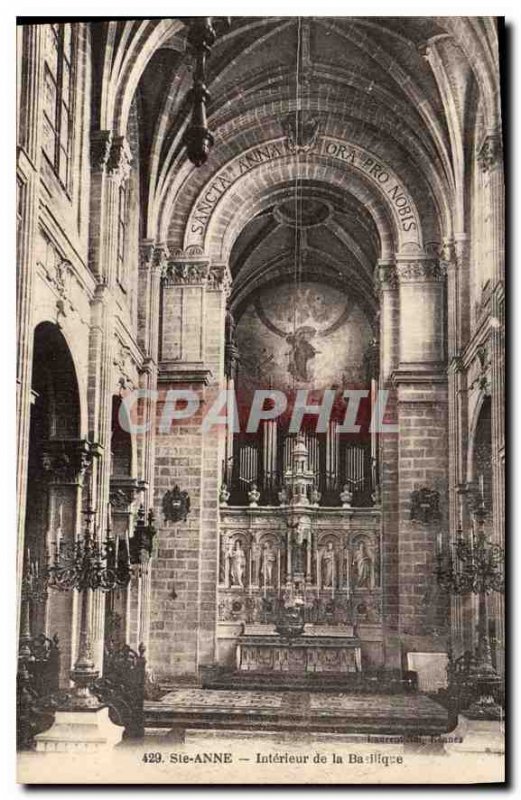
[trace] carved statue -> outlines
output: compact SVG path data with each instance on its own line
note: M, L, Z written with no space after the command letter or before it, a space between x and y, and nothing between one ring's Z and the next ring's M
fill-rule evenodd
M252 482L250 490L248 493L248 499L250 507L256 507L260 498L260 493L257 488L257 484Z
M302 573L306 572L306 567L309 530L303 522L300 519L295 528L293 536L293 573Z
M333 542L329 541L322 555L322 560L324 572L324 587L334 587L335 571L336 553L333 546Z
M230 493L227 488L226 484L223 483L220 490L219 498L220 504L225 505L227 505L228 500L230 496Z
M244 586L244 582L246 563L246 556L240 540L236 540L235 545L230 554L231 569L230 571L231 585L243 588Z
M274 584L274 569L277 558L277 555L275 550L270 542L266 542L264 546L262 557L262 570L263 582L265 587L272 587Z
M352 503L353 495L350 489L348 484L345 484L341 493L340 494L340 499L342 503L342 508L350 508Z
M288 502L288 495L286 487L282 486L278 493L278 498L280 505L286 505Z
M318 506L320 502L321 496L321 494L316 487L312 487L310 495L311 504L314 506Z
M356 588L371 588L373 571L373 560L369 554L366 542L360 541L354 555L353 560L355 583Z

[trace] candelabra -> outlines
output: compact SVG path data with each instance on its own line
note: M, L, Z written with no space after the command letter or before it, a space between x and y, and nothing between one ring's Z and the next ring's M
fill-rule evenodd
M492 661L488 621L487 595L493 591L502 593L504 589L504 549L499 545L489 541L484 529L486 513L483 498L474 511L475 526L472 531L470 539L466 539L460 529L451 554L445 555L440 551L438 555L437 578L440 587L455 595L473 594L478 596L477 646L470 661L468 676L477 691L478 699L468 709L471 715L492 717L500 715L501 710L493 698L493 693L501 685L501 679L494 668Z
M40 571L39 560L31 560L30 550L27 548L21 585L21 616L19 658L19 669L22 674L26 675L27 664L33 657L31 647L32 640L31 619L31 611L33 603L46 601L47 595L47 577L44 571Z
M92 592L98 590L106 592L127 586L130 580L129 547L128 540L121 548L119 538L113 539L109 528L106 541L100 541L93 524L94 512L89 510L83 536L65 544L60 536L56 539L48 568L48 587L62 591L78 590L81 598L79 647L77 660L71 673L71 678L75 686L70 702L70 707L76 709L94 709L99 707L99 701L92 692L90 688L100 673L95 668L92 656L92 646L90 629L91 601Z
M197 167L201 166L206 163L209 152L214 143L214 138L207 126L206 107L209 98L209 94L206 86L206 59L216 39L216 28L229 26L230 18L195 17L191 20L187 38L195 56L195 64L192 91L191 89L192 109L191 122L184 135L184 143L187 149L188 158Z

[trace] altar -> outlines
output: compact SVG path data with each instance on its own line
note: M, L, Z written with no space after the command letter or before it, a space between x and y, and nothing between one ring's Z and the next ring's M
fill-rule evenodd
M360 643L349 626L322 626L306 625L302 634L294 638L284 638L274 630L274 626L258 625L245 625L243 633L238 637L236 654L238 671L243 672L268 673L284 673L296 676L323 673L339 675L361 671L361 652Z

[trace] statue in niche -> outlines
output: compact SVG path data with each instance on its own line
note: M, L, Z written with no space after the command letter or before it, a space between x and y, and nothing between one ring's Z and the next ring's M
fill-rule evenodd
M288 371L297 381L308 382L310 378L308 371L308 363L319 351L312 345L310 341L316 334L316 329L310 326L302 326L293 333L286 336L286 342L290 345Z
M267 541L264 545L262 556L262 570L263 582L265 587L273 587L274 583L274 570L277 559L277 554L271 542Z
M293 573L306 573L307 554L309 531L305 524L301 519L295 527L293 538Z
M355 588L372 588L373 568L373 560L368 551L368 545L363 539L359 542L353 557Z
M327 544L325 549L322 554L322 559L324 578L323 583L324 587L333 587L334 585L336 560L336 553L333 544L330 540Z
M229 558L230 558L231 569L230 570L231 585L244 588L244 582L246 563L246 555L240 540L236 540L234 547L231 551Z

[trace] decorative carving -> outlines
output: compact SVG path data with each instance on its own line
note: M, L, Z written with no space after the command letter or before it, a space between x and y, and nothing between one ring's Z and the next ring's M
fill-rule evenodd
M398 288L398 278L395 265L388 263L386 264L378 264L375 271L375 281L377 290L394 290Z
M340 498L343 508L352 508L353 493L350 489L349 485L345 484L340 494Z
M257 488L257 483L252 483L250 489L248 493L248 501L250 507L257 507L260 499L260 493Z
M109 158L112 141L112 130L99 130L91 132L90 148L91 164L94 171L102 171L107 163Z
M502 157L502 144L501 135L497 133L493 133L486 136L479 150L477 157L478 162L482 171L487 172L494 168L500 161Z
M306 118L306 112L299 110L287 115L282 122L283 131L287 138L287 144L288 150L292 153L297 153L301 152L306 153L312 150L317 143L319 131L319 121L315 118Z
M90 443L86 440L48 440L42 448L41 460L42 468L50 480L57 483L81 483L92 460L93 450Z
M410 519L422 522L426 524L440 519L439 502L439 491L432 490L427 487L423 487L415 490L411 494L411 502Z
M375 583L374 566L374 561L372 556L369 552L369 546L367 541L364 537L358 539L354 552L352 561L353 571L354 587L358 589L369 589L373 588Z
M207 288L214 290L221 290L226 294L228 294L231 288L232 281L230 272L226 264L218 264L216 265L211 265L208 272L207 279Z
M436 259L430 259L428 260L421 260L398 263L396 267L399 280L404 283L413 282L433 281L438 282L443 281L446 276L446 264Z
M223 483L220 490L219 497L219 501L221 505L227 505L230 495L230 493L227 488L226 484Z
M262 551L262 578L264 587L274 587L275 571L277 560L277 553L273 546L272 542L269 540L264 543Z
M119 179L120 183L126 181L130 174L130 170L132 161L132 155L127 141L122 135L113 139L111 146L106 168L108 177Z
M246 566L246 554L240 539L236 539L233 547L230 548L228 555L230 562L230 582L232 586L237 586L243 588L245 584Z
M129 368L130 352L129 348L120 343L117 351L113 359L113 363L119 373L117 384L120 396L133 391L135 387L132 379L129 374L130 370Z
M163 497L162 506L163 514L166 522L173 522L186 521L188 515L190 511L190 498L187 491L181 491L177 483L172 490L167 491Z
M336 553L333 542L329 541L321 554L322 576L322 585L325 587L334 587L336 583L337 570L336 559Z
M162 276L164 284L171 285L202 285L205 283L208 271L208 264L206 261L202 262L174 262L170 261L166 266Z

